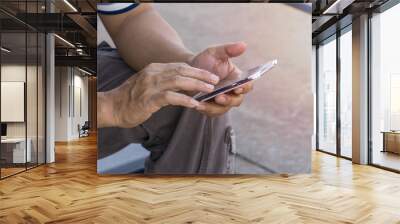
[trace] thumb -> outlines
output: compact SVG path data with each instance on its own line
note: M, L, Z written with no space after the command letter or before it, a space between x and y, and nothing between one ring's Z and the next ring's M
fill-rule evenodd
M246 49L246 43L242 42L237 42L233 43L230 43L216 46L208 48L208 52L218 58L224 59L234 57L236 57L242 54L243 54Z

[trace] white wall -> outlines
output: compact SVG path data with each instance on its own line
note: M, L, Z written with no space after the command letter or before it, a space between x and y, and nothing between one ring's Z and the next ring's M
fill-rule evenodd
M4 82L10 81L25 82L25 76L26 72L25 69L26 69L25 65L11 64L7 65L2 65L1 68L1 81ZM25 126L24 122L14 122L10 123L7 123L7 133L8 137L24 137L25 135ZM7 108L1 108L1 110L7 110ZM29 67L28 66L28 70L31 70L33 68Z
M24 111L25 93L25 82L7 82L1 81L1 108L3 108L1 111L1 122L24 122Z
M14 65L9 64L11 65L2 65L1 68L1 80L4 81L18 81L25 82L25 64L24 66L16 64ZM25 137L25 123L23 122L14 122L10 123L7 123L7 137ZM5 110L7 108L1 108L1 110Z
M68 93L69 78L68 73L68 67L56 67L55 70L55 127L55 141L67 141L68 137L68 130L67 117L69 116L68 111L68 102L69 98Z
M26 68L28 75L28 80L30 85L36 85L36 81L30 78L31 73L36 75L36 67L31 66L25 67L25 65L11 64L6 65L1 65L1 81L11 81L26 82L25 78L26 74ZM8 137L25 137L25 122L7 122L7 133ZM35 107L36 109L36 88L27 88L27 102L28 106ZM36 113L32 113L33 109L29 107L27 115L28 122L36 121ZM30 127L36 130L36 126L33 128L33 124L29 123L28 126L28 138L30 132L31 134ZM7 108L1 108L1 110L7 110ZM35 102L32 104L30 103Z
M73 91L74 96L71 96L74 101L74 108L72 108L71 130L71 134L72 138L77 138L79 137L78 128L78 123L81 127L83 125L85 121L88 121L88 78L80 75L84 73L75 74L77 70L75 70L74 81L73 86L74 84L74 93Z
M45 146L44 136L45 132L44 127L45 123L44 116L44 84L43 80L44 76L42 72L42 67L38 67L30 65L26 67L25 64L3 64L1 67L1 71L2 81L23 82L26 84L26 106L21 107L22 113L26 113L26 120L22 122L7 122L7 137L12 138L24 138L25 134L29 140L32 153L32 161L36 162L36 158L40 158L39 159L40 164L44 162L44 144ZM2 107L1 110L13 110L9 107ZM8 111L9 113L13 113L13 111ZM2 97L8 97L3 95ZM36 153L39 153L38 157Z
M78 125L83 125L88 119L88 78L83 76L84 74L75 68L69 67L56 67L55 100L55 141L67 141L79 138ZM82 112L80 114L79 106L81 105Z

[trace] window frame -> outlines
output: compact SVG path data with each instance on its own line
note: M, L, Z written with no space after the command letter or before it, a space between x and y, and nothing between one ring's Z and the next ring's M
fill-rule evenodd
M368 11L367 29L367 39L368 43L367 44L368 48L367 59L367 67L368 65L367 71L368 93L367 99L368 103L367 107L368 107L367 113L368 121L367 127L368 137L368 153L367 157L368 165L379 168L385 170L397 173L400 173L400 170L381 165L373 162L373 130L372 123L373 117L372 108L373 104L372 99L373 90L372 85L372 68L373 60L372 62L373 54L373 44L372 31L373 33L372 20L375 14L381 14L395 6L399 4L400 0L388 0L383 4L378 7Z
M316 45L316 73L315 71L316 79L315 77L316 83L316 120L316 151L322 152L331 155L349 160L352 160L352 158L342 155L341 150L341 107L340 109L341 99L340 95L341 91L341 67L340 62L341 58L340 51L340 40L341 36L348 32L352 32L352 23L350 23L338 30L333 34L326 38L320 41ZM320 58L318 50L321 44L325 44L331 41L336 41L336 86L336 152L334 153L325 150L319 147L320 146L319 141L319 126L320 120L319 115L319 111L321 108L319 104L319 98L320 98L319 94L320 78L319 80L320 75L319 70L319 60Z

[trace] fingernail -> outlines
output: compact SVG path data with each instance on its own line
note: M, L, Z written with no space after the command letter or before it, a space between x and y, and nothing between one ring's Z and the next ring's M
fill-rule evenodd
M221 102L225 102L226 101L226 97L225 96L221 96L220 99Z
M243 91L243 89L242 88L238 88L236 91L236 93L242 93Z
M206 84L206 88L212 90L214 89L214 85L208 84Z
M193 105L193 107L198 107L200 104L197 100L193 99L191 99L190 102L191 105Z
M219 81L219 77L215 75L214 76L212 73L211 78L214 83L218 83Z

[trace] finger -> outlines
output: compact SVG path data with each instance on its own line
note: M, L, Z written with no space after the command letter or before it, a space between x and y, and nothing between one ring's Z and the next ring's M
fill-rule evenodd
M240 106L244 98L244 95L242 94L237 95L227 94L223 94L218 96L215 98L215 103L219 104L220 105L231 107L235 107Z
M230 104L231 107L236 107L240 106L244 99L244 95L242 94L238 94L240 95L231 95Z
M223 59L234 57L236 57L244 53L245 50L247 45L243 42L237 42L235 43L231 43L217 46L208 48L207 51L218 58Z
M234 90L234 93L237 94L245 94L249 92L253 89L253 81L248 83L247 83Z
M254 83L252 80L251 82L247 83L244 85L243 86L243 92L241 93L245 94L249 92L253 89Z
M241 87L234 90L235 95L236 94L242 94L243 92L243 88Z
M223 114L227 112L230 108L231 107L222 106L212 102L200 102L200 105L195 108L200 112L209 116L215 116Z
M191 97L188 96L184 94L171 91L166 91L157 95L155 99L156 104L160 107L161 107L169 105L181 106L189 108L193 108L197 107L201 104L200 103Z
M219 82L219 78L218 76L207 71L202 69L195 68L183 63L173 63L170 65L176 73L177 74L197 79L203 81L213 84L217 84Z
M161 90L181 91L181 90L185 91L202 92L208 93L213 91L214 90L214 86L205 82L198 80L194 78L181 76L179 75L175 75L170 78L160 85Z
M215 102L216 103L220 105L227 106L229 106L231 102L232 99L231 98L228 94L223 94L216 96L214 100Z

